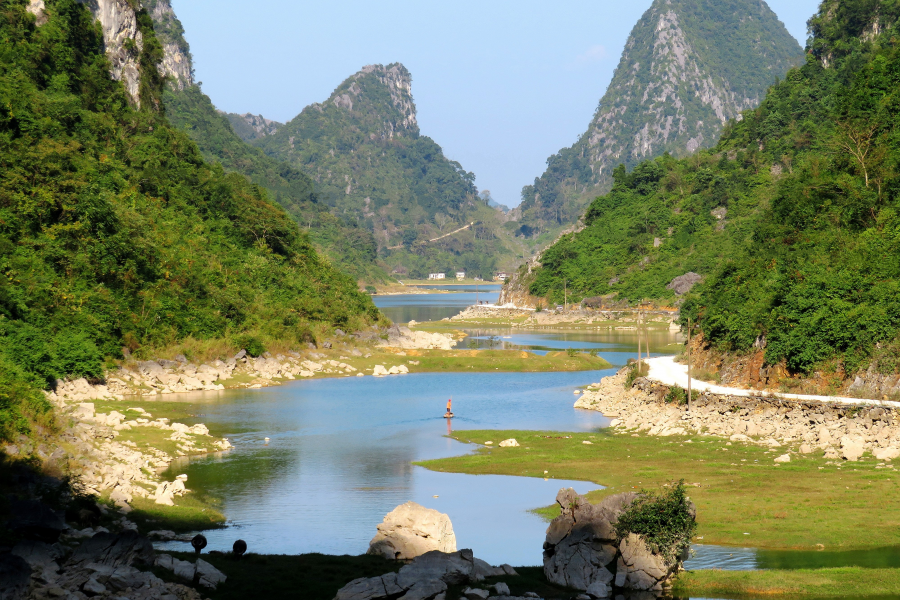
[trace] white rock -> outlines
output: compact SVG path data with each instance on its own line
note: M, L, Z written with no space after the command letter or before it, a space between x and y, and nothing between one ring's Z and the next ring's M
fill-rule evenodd
M391 560L409 560L431 551L450 553L456 551L456 539L449 516L433 509L429 509L410 501L397 507L385 516L383 522L377 526L377 533L371 541L367 554L378 555Z
M375 365L373 371L373 375L377 377L381 377L389 374L388 370L382 365Z
M518 442L513 438L509 438L511 439L504 440L499 443L500 448L501 447L518 447L520 446Z
M875 450L873 454L876 459L881 460L892 460L896 458L900 457L900 449L889 447Z
M779 463L786 463L790 462L790 455L788 454L784 454L774 459L774 462Z

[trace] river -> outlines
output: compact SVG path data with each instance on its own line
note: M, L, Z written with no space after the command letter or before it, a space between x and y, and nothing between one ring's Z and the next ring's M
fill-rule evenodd
M231 527L207 532L210 550L229 550L235 538L246 540L251 552L287 554L308 553L363 554L385 514L408 499L450 515L460 548L473 548L477 556L493 564L540 565L546 522L529 510L552 503L559 488L572 486L581 494L599 487L591 483L551 479L437 473L412 465L414 461L459 455L474 448L451 438L462 430L481 429L591 431L608 425L608 420L597 412L573 409L573 391L616 371L636 350L634 331L563 332L471 329L466 342L478 347L509 347L540 353L570 347L596 351L614 366L606 371L566 373L433 373L381 378L367 377L298 381L271 388L202 393L183 397L203 407L195 419L234 444L230 452L174 463L167 476L186 473L191 490L220 499ZM726 548L699 545L686 567L740 569L816 566L823 559L796 553L760 553L754 549ZM438 319L455 314L474 301L474 291L458 293L376 297L376 302L393 320ZM653 354L670 353L678 335L664 330L651 336ZM900 566L900 552L870 556L868 562ZM457 417L450 423L441 417L446 399L452 396ZM834 558L838 564L858 564L859 555ZM167 543L162 548L185 549L180 543Z

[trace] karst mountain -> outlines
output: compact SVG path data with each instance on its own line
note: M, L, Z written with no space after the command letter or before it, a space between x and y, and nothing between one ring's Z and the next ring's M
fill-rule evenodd
M726 122L757 106L769 88L792 67L803 61L802 49L763 0L656 0L633 28L613 78L586 131L575 144L548 158L546 172L522 190L518 233L528 238L541 237L548 242L557 231L578 221L590 200L611 189L613 169L622 164L629 170L642 161L669 153L678 158L715 144Z

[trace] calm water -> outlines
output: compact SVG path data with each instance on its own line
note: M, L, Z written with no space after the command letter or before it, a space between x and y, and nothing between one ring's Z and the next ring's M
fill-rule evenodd
M410 294L387 296L374 296L373 300L376 306L380 308L385 315L397 324L406 324L412 319L420 322L431 321L437 321L454 316L469 306L474 305L477 301L495 303L499 298L500 285L492 285L478 286L479 290L477 294L474 286L417 286L424 288L449 290L454 293L442 294Z
M449 424L441 417L447 397L454 399L453 429L553 429L565 431L590 431L606 425L608 420L597 412L572 409L574 389L598 380L609 372L534 374L418 374L387 378L352 378L303 381L266 389L222 392L212 396L197 419L205 423L217 434L227 436L236 447L230 452L174 466L169 474L187 473L190 489L224 499L222 508L236 528L209 532L210 549L228 549L239 536L255 551L273 553L319 552L337 554L363 554L383 515L408 499L449 514L460 547L472 547L478 556L490 562L529 565L539 564L546 523L528 510L552 503L560 487L574 487L580 494L599 487L589 483L536 478L483 476L437 473L412 465L412 461L465 454L474 447L447 438Z

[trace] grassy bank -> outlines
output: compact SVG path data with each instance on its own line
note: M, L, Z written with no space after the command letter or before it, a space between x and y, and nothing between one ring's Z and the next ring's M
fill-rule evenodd
M697 504L699 528L697 542L762 548L846 550L893 546L900 543L900 490L897 485L898 474L870 459L858 463L830 464L822 458L792 454L791 462L777 466L772 460L789 448L769 452L757 446L731 445L721 438L700 436L663 438L606 433L568 433L523 431L458 431L458 439L482 444L491 439L496 447L482 447L470 455L418 463L432 470L478 474L501 474L591 481L607 487L588 496L594 501L622 491L659 488L672 480L684 478L689 487L692 500ZM513 437L522 445L517 448L496 448L497 441ZM553 508L542 511L545 516L555 516ZM879 527L871 527L876 514Z
M736 599L765 597L808 598L896 598L900 593L900 569L867 569L855 567L808 570L723 571L706 570L683 573L677 581L673 591L674 595L688 597L727 597Z
M598 370L612 367L605 359L584 353L569 354L565 352L550 352L543 356L524 351L510 350L426 350L422 351L408 350L406 355L413 356L420 364L409 368L415 372L489 372L493 371L512 372L542 372Z

